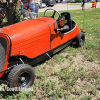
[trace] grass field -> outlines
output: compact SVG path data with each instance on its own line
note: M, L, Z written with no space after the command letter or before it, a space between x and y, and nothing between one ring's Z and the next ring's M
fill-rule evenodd
M13 100L11 99L18 100L16 99L21 100L100 100L100 43L100 9L88 9L86 10L85 11L84 30L85 31L87 32L85 34L86 38L85 43L83 47L79 48L75 48L72 46L70 46L66 48L59 53L53 56L51 59L44 62L33 67L35 71L36 77L35 81L32 87L33 87L34 91L30 92L21 92L18 94L16 94L16 95L11 92L1 92L0 95L0 99L4 99ZM68 11L71 13L72 19L76 22L80 29L84 28L83 27L83 22L84 12L81 10L71 10L73 11ZM43 12L38 15L43 16ZM2 87L5 85L1 84ZM60 11L60 13L62 12L64 11Z

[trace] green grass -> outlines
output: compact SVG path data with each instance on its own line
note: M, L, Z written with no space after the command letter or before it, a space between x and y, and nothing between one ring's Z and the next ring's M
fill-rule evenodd
M0 94L0 98L11 100L11 99L26 100L26 99L30 100L34 99L35 100L39 99L40 100L95 100L100 100L100 13L99 15L100 9L95 8L97 9L86 9L85 12L84 29L86 38L84 46L80 48L75 48L72 46L70 46L66 48L59 53L55 55L49 60L48 60L41 64L35 66L34 69L36 74L36 78L34 83L32 87L34 88L34 91L30 92L21 92L18 94L16 94L16 95L11 92L5 92ZM72 19L76 22L80 29L84 28L83 27L83 22L84 12L81 10L73 10L68 12L72 13L71 14ZM43 16L43 13L41 12L40 11L39 16ZM60 13L62 12L64 11L60 11ZM51 13L53 12L48 12Z

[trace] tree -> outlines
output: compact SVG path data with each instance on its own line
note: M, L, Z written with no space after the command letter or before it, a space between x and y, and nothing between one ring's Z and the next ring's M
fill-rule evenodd
M9 25L13 24L15 22L14 19L15 21L14 16L15 16L14 13L14 7L17 3L18 0L0 0L0 3L3 7L7 14L7 18L8 22Z

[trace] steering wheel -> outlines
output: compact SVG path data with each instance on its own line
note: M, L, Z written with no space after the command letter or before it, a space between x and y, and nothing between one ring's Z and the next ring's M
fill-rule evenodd
M58 18L61 16L59 12L53 9L46 9L44 13L44 17L45 15L45 13L49 10L53 10L54 11L52 15L53 16L49 16L53 18L54 18L56 11L58 13L59 17Z

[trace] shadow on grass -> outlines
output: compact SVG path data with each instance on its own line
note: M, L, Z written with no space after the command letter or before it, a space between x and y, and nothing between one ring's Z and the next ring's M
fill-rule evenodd
M6 90L8 88L9 89L9 87L2 87L2 89L4 88L5 89L5 91L0 91L0 98L7 99L7 97L12 96L13 97L13 94L14 94L12 91L8 91L8 90ZM61 53L61 51L63 51L64 49L70 46L70 47L77 48L76 44L74 43L66 47L56 53L52 55L51 55L51 58L55 55ZM45 61L51 59L48 57L46 59L32 66L33 68L36 67L37 65L40 65L42 64L45 63ZM19 94L20 92L15 94ZM7 76L7 75L6 75ZM6 88L6 89L5 88Z
M70 45L69 46L74 48L78 48L76 44L76 42L74 42Z

